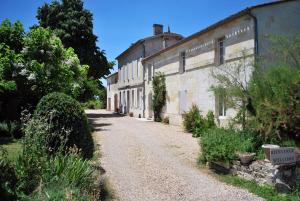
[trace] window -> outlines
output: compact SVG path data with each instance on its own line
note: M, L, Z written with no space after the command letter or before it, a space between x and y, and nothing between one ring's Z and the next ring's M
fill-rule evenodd
M220 118L220 116L222 117L226 116L226 109L227 111L226 104L226 97L224 95L220 95L218 98L218 114Z
M133 109L135 105L134 96L134 90L132 90L132 107Z
M217 49L218 47L217 51L218 55L217 56L218 60L218 64L220 65L224 63L225 52L224 41L225 38L223 37L219 39L218 38L217 45Z
M148 68L148 81L151 81L152 79L152 67L149 63Z
M185 51L184 51L180 53L180 67L179 71L180 73L184 73L185 72L186 62L186 56Z
M140 92L138 88L137 90L137 108L139 108L140 104Z

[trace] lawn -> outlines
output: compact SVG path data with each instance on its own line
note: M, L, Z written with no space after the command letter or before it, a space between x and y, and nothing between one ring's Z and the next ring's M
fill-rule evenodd
M0 138L0 147L2 147L6 149L8 153L8 158L12 160L15 160L19 155L20 153L21 155L22 149L22 145L20 141L21 140L14 140L16 139L10 140L4 138Z

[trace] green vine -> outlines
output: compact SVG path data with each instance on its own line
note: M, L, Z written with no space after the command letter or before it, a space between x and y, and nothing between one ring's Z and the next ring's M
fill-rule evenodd
M166 90L165 77L163 73L159 72L154 75L152 84L154 96L153 94L153 102L154 120L157 121L161 121L161 112L166 102Z

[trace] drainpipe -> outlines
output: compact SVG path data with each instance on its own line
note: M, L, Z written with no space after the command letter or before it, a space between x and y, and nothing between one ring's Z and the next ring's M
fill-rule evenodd
M255 33L254 38L255 42L254 47L254 52L256 59L259 53L258 48L258 31L257 20L256 16L255 16L252 14L250 8L248 11L249 16L252 17L253 21L254 19L254 35Z

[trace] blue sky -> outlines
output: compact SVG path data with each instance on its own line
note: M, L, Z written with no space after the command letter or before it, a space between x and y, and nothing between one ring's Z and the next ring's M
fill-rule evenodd
M165 31L169 25L172 32L180 33L184 36L188 36L220 20L249 6L272 1L272 0L189 0L182 1L168 0L152 0L148 1L142 0L84 0L84 6L94 14L94 34L99 37L98 46L106 51L106 55L109 60L113 60L132 43L144 37L152 35L152 23L164 24ZM19 20L23 23L26 30L32 25L37 23L36 16L37 8L47 2L51 2L51 0L0 0L0 21L7 18L13 21Z

